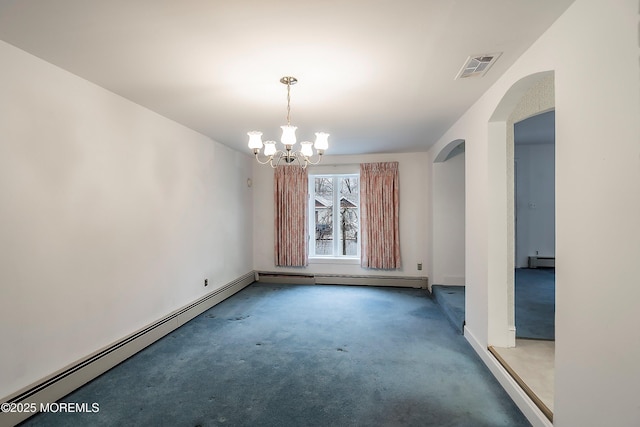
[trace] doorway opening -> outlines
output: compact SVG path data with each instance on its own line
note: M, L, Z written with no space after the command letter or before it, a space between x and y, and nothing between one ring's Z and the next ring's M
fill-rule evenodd
M555 152L555 145L546 145L543 149L527 147L522 142L526 131L541 133L550 130L535 125L555 117L554 72L544 72L528 76L515 83L507 92L488 123L489 135L489 157L490 237L488 275L489 283L489 314L488 334L490 350L547 417L553 419L555 342L531 336L530 330L540 328L527 318L527 308L519 308L522 295L520 285L527 284L521 268L526 263L553 259L555 264L555 194L546 194L543 199L538 186L554 193L553 166L544 172L532 167L533 160ZM554 339L555 296L553 291L551 319L545 318L551 325L551 335ZM536 237L524 238L532 233L537 233ZM537 238L550 235L546 241ZM546 224L541 222L541 217L546 218ZM555 125L551 131L555 135ZM525 287L524 291L534 291Z
M551 110L523 120L514 124L514 157L515 261L515 315L516 339L532 339L553 341L555 337L555 137L555 111Z
M460 333L464 333L465 317L465 141L461 139L456 139L447 144L436 156L433 163L433 214L431 271L432 275L431 284L431 292L456 330Z

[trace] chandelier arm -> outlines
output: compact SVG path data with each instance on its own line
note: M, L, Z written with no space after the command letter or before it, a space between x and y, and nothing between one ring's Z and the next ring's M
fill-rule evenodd
M260 160L260 153L256 149L255 158L258 163L262 165L269 164L272 168L276 168L281 162L284 159L287 164L296 161L300 167L304 169L309 165L316 165L320 163L322 159L322 154L318 152L311 156L305 156L299 151L294 151L290 150L279 150L271 156L265 156L264 160ZM314 156L318 156L314 162L313 158Z
M262 165L264 165L271 162L273 157L274 156L265 156L265 160L263 161L260 160L259 156L260 154L258 150L255 150L254 155L255 153L255 158L258 163Z
M272 157L270 164L273 169L277 168L285 155L285 154L282 150L278 150ZM273 162L275 159L275 165L274 162Z
M295 152L293 156L293 157L297 162L299 166L303 169L305 169L307 165L306 160L306 158L299 152ZM305 159L305 160L304 164L301 159L301 157Z
M316 165L320 163L322 159L322 154L318 153L317 152L318 157L316 161L315 162L311 160L312 156L306 157L305 158L306 163L310 164L311 165Z

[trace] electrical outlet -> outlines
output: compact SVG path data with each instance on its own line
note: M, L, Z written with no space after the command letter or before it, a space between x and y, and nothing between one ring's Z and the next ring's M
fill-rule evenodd
M421 271L423 266L423 264L422 263L418 263L417 266L417 270Z
M204 279L204 285L205 287L208 286L208 279Z

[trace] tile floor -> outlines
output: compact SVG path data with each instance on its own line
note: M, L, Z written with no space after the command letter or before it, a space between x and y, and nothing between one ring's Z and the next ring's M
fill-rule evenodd
M503 348L493 347L493 349L503 360L508 365L507 369L514 371L517 375L544 405L553 413L554 391L554 371L555 341L520 339L516 339L516 347L510 348Z

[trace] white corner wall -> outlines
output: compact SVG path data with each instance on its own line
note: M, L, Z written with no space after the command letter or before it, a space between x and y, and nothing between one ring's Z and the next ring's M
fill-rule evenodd
M428 276L427 263L428 251L427 247L428 235L427 229L428 213L426 208L427 192L427 178L430 174L427 153L403 153L399 154L381 154L354 156L324 156L322 165L354 165L366 162L399 161L400 197L400 236L402 268L398 270L374 270L361 268L360 264L328 263L311 263L305 268L290 268L276 267L274 261L274 216L273 171L272 167L255 164L253 169L254 215L254 268L259 271L273 271L316 274L334 274L418 277ZM417 263L422 263L424 270L417 271Z
M637 399L637 385L640 381L640 335L637 328L637 303L640 298L636 265L640 255L640 132L639 5L637 0L577 0L467 112L452 126L432 149L434 154L456 137L466 139L466 328L476 350L482 352L487 348L494 311L490 310L489 289L500 276L499 267L505 269L508 254L492 249L491 233L496 223L489 185L492 149L489 145L490 121L506 94L512 95L521 90L517 83L528 76L547 71L554 71L556 116L556 334L554 425L559 427L612 425L621 426L640 426L640 406ZM535 412L524 399L515 400L528 415ZM535 425L544 425L544 420L529 416ZM501 227L508 226L504 217Z
M0 242L0 279L2 294L0 305L0 397L6 396L166 315L252 270L252 191L245 185L252 172L252 159L7 44L0 41ZM204 288L204 279L209 278L209 287Z

